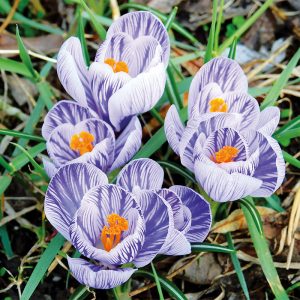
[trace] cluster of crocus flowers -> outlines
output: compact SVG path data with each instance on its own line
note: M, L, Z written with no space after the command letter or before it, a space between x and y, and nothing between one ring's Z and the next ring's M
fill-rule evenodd
M157 102L163 93L166 79L165 69L168 63L170 48L168 34L161 21L152 14L147 12L134 12L124 15L112 24L107 33L106 40L102 43L97 52L95 60L89 67L85 64L79 39L74 37L69 38L62 46L58 54L57 65L58 76L65 89L74 100L62 100L49 111L43 124L42 133L47 142L47 149L50 159L44 159L44 164L47 174L51 177L57 172L58 168L71 162L84 162L93 164L105 172L109 172L122 166L132 158L141 146L142 130L137 115L151 109Z
M246 196L262 197L269 196L281 185L285 175L285 166L282 152L278 143L271 136L277 127L280 116L279 108L270 107L260 112L258 102L247 93L248 85L246 77L238 64L233 60L221 57L212 60L201 68L194 78L190 87L188 107L189 118L186 127L182 124L177 111L173 105L169 110L165 122L165 130L168 141L174 152L178 154L183 165L195 173L196 179L205 191L213 200L221 202L236 200Z
M162 189L164 173L161 167L151 159L142 159L133 161L123 168L117 179L117 184L109 184L106 175L99 169L89 163L74 163L66 165L59 169L50 182L45 201L45 212L48 219L52 224L85 258L68 258L69 267L73 275L78 281L91 287L105 289L112 288L127 281L137 268L142 267L150 263L157 254L181 255L191 253L190 242L202 242L210 230L211 216L209 204L198 194L189 188L182 186L174 186L169 189Z

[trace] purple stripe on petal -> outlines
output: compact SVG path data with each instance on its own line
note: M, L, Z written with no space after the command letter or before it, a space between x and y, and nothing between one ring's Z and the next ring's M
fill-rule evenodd
M139 252L137 256L134 261L135 265L140 268L150 263L157 254L158 254L162 247L171 230L170 223L172 221L169 216L173 214L172 213L170 206L166 204L164 200L155 193L148 191L142 191L138 196L140 206L142 211L145 218L145 224L146 228L145 233L145 241L142 248Z
M58 169L52 161L47 157L43 156L43 159L42 157L43 164L45 171L50 179L55 175L58 170Z
M214 200L218 202L224 202L237 200L241 198L249 195L258 189L261 185L262 181L253 177L237 173L228 174L225 170L216 165L210 164L206 164L201 161L196 159L195 162L195 175L197 180L206 193Z
M79 214L76 215L70 227L70 235L72 243L78 251L85 256L102 262L107 264L118 265L130 262L134 259L141 249L144 242L144 220L142 214L136 201L129 193L117 186L113 185L102 185L94 188L87 192L82 202L79 212L86 211L86 213L80 215L85 217L85 223L78 218ZM131 220L129 229L130 234L125 235L121 238L121 242L108 252L104 250L95 242L96 236L92 231L95 227L95 215L99 220L99 227L106 222L107 216L113 213L115 213L128 220ZM85 227L85 224L90 224L90 227ZM134 213L134 220L130 219ZM96 209L99 213L94 213ZM100 238L101 232L98 233Z
M90 118L90 114L87 108L84 107L73 101L63 100L57 103L47 114L44 121L42 128L42 136L47 140L52 132L55 128L62 124L69 123L74 125L86 119Z
M211 212L209 202L205 201L203 197L191 189L183 186L172 186L170 189L176 193L181 199L184 205L188 207L192 215L191 221L191 227L187 233L185 234L189 242L201 242L205 239L209 232L211 226L212 220Z
M139 149L141 145L142 141L142 128L139 120L137 117L133 117L129 123L122 132L116 141L115 156L115 160L110 170L113 170L122 166L130 160Z
M189 103L191 99L197 99L199 92L208 84L214 82L218 84L223 92L235 91L238 92L247 92L248 88L248 84L247 79L243 71L237 62L231 59L222 57L217 58L213 59L204 65L198 72L194 78L191 84L189 92Z
M48 188L45 198L45 212L47 217L50 222L66 239L70 240L69 233L69 226L75 214L81 203L82 198L87 191L93 187L99 185L107 184L108 180L105 174L100 170L94 166L89 164L70 164L59 169L50 182Z
M151 13L144 11L140 11L138 12L134 12L128 13L122 16L110 26L107 32L106 38L109 39L117 33L126 33L134 39L136 39L142 36L150 36L156 39L160 44L163 50L163 61L165 66L167 67L170 53L170 48L169 37L167 32L162 22L155 16ZM99 57L106 47L101 47L98 52L95 60L97 61Z
M132 116L146 112L153 108L162 95L165 87L166 77L165 69L162 63L159 63L145 72L138 75L117 91L112 95L109 101L108 106L109 115L110 121L118 132L120 130L126 118Z
M90 263L83 259L79 258L72 258L67 256L69 267L73 275L80 283L96 289L110 289L120 285L126 282L132 275L136 270L131 268L112 268L110 269L106 267L97 265Z
M184 127L178 113L176 108L173 104L169 109L166 116L164 126L165 133L169 144L173 150L176 154L179 154L179 144L184 131Z
M256 129L263 134L271 136L273 134L277 127L280 119L280 111L278 107L268 107L265 109L260 113L259 120L258 124Z
M122 169L118 176L117 180L117 184L128 191L133 192L136 187L143 190L155 190L160 189L163 183L164 174L163 170L158 163L150 159L141 159L133 160Z
M89 82L93 96L92 98L87 98L87 105L92 111L94 115L102 119L107 122L109 122L108 109L108 105L110 97L118 90L126 84L131 78L127 73L123 72L114 73L112 69L109 65L99 62L95 62L91 64L89 71Z

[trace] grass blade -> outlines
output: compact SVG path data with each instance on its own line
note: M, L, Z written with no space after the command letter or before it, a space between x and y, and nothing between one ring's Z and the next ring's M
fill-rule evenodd
M178 9L178 7L174 7L167 20L165 23L166 30L167 30L168 32L171 27L176 16Z
M160 276L158 276L158 279L160 283L162 288L167 292L168 292L170 296L174 299L179 300L187 300L186 296L179 290L177 286L167 279ZM155 278L153 274L147 271L141 270L139 270L135 272L133 276L140 276L148 278L154 281L155 281Z
M26 77L32 78L32 74L25 65L20 62L15 61L7 58L4 58L0 57L0 69L3 70L22 75Z
M282 151L283 155L284 158L286 162L287 162L295 167L299 168L300 170L300 161L294 157L290 154L285 151Z
M155 268L153 263L151 261L151 266L154 277L156 284L159 296L159 298L160 300L164 300L164 298L162 290L158 276Z
M242 206L242 210L246 219L250 233L252 241L258 257L261 267L268 282L276 298L282 300L289 300L288 296L281 283L275 267L273 261L266 239L264 234L260 234L250 212L246 207L247 206ZM247 197L247 200L253 205L253 201L251 197Z
M80 8L79 10L77 19L78 21L77 35L80 40L83 51L83 54L86 65L89 66L90 64L90 59L87 46L86 40L84 34L84 26L82 18L82 12Z
M29 134L17 131L5 129L0 129L0 135L6 135L10 136L23 138L40 142L45 142L44 138L42 137Z
M217 253L221 253L230 254L235 252L235 250L224 246L217 245L217 244L199 243L192 243L191 246L192 253L211 252Z
M293 70L297 65L300 58L300 47L296 53L295 53L290 61L273 86L260 106L261 110L269 106L274 105L280 94L280 91L283 89L287 82Z
M32 273L23 291L21 296L21 300L29 300L34 292L39 283L47 272L48 268L60 249L64 243L65 241L64 237L59 234L57 234L51 241L42 255Z

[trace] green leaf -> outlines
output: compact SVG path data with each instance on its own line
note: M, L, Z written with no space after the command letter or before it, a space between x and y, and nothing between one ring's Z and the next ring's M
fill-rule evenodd
M178 7L174 7L168 18L165 23L166 30L169 31L169 29L170 29L175 18L178 10Z
M192 182L196 184L197 184L197 181L195 179L193 174L189 171L180 165L172 162L166 161L156 161L164 168L166 168L172 171L173 172L178 174L182 176L187 179L187 180Z
M300 58L300 47L296 53L295 53L290 61L277 80L273 86L260 106L261 110L269 106L274 105L279 96L282 89L283 89L287 82L293 70L297 65Z
M271 6L274 1L275 0L266 0L254 14L246 20L244 24L239 28L235 31L235 33L223 42L218 49L218 53L219 55L224 52L225 49L231 45L234 39L238 40L242 35L244 33L249 29L264 12Z
M285 212L285 210L280 206L280 202L281 202L279 197L275 194L273 195L265 198L269 206L273 209L279 212Z
M34 69L32 64L31 59L25 46L20 36L18 26L16 26L16 37L18 45L19 50L20 52L20 56L22 61L29 71L31 73L32 77L37 79L37 73Z
M245 296L247 300L250 300L250 297L248 289L244 275L241 267L240 262L236 254L236 252L230 254L232 262L234 267L239 281ZM231 249L235 249L234 246L231 234L227 232L226 236L228 244L228 245Z
M49 110L53 107L53 103L51 99L52 99L53 95L50 84L48 82L44 81L41 81L37 83L37 87L39 91L41 98L44 102L46 106L48 109Z
M170 66L168 66L167 70L167 74L166 89L167 93L170 103L175 105L178 110L183 108L182 100L181 99L180 94L177 87L177 82L176 82Z
M46 273L50 265L65 241L64 237L58 233L51 241L42 255L32 273L23 291L21 296L21 300L29 300L43 277Z
M213 47L214 51L217 51L219 43L219 36L221 28L221 25L223 18L224 0L220 0L220 5L219 3L218 8L219 12L218 13L216 25L214 37L214 43Z
M241 199L238 201L242 204L242 208L244 208L248 210L248 211L251 215L253 221L256 227L256 228L260 235L264 234L263 233L262 224L261 219L259 213L256 208L254 204L253 204L249 201L246 199Z
M3 70L22 75L27 77L32 78L32 74L24 64L10 59L0 57L0 69Z
M77 35L80 40L83 52L84 59L87 66L91 65L90 64L90 59L87 46L86 40L84 34L84 26L82 18L82 14L81 9L79 11L77 21L78 19L78 24Z
M217 16L218 4L218 0L213 0L213 6L212 23L210 29L207 46L205 55L204 60L205 63L212 59L213 55L214 44L215 38L216 28Z
M3 248L4 251L6 255L9 259L13 257L14 255L14 253L12 249L10 241L7 230L6 225L0 227L0 237Z
M0 135L6 135L10 136L23 138L40 142L45 142L44 138L42 137L29 134L17 131L6 129L0 129Z
M235 38L230 48L229 55L228 53L228 58L235 59L236 53L237 41Z
M264 235L259 233L257 229L256 222L253 218L252 215L248 209L246 209L246 206L242 206L242 210L245 216L253 243L262 269L267 280L277 300L285 300L289 299L281 283L275 267L273 261L272 256L269 249L268 244ZM253 205L253 201L251 197L247 197L247 200Z
M300 161L285 151L282 151L283 155L284 158L286 162L287 162L295 167L299 168L300 170Z
M152 274L153 272L154 277L158 292L159 296L159 298L160 300L164 300L164 298L161 286L158 275L155 268L153 263L151 261Z
M167 279L160 276L158 276L158 278L162 288L167 292L168 292L170 296L174 299L179 300L187 300L186 296L179 290L177 286ZM140 276L148 278L154 281L155 279L153 274L147 271L142 270L138 270L133 274L134 278L136 276Z
M230 254L236 251L227 247L215 244L201 243L192 243L191 245L191 249L192 253L210 252Z
M88 295L89 297L90 292L88 291L87 286L83 285L80 285L74 292L70 297L69 300L82 300L86 298Z

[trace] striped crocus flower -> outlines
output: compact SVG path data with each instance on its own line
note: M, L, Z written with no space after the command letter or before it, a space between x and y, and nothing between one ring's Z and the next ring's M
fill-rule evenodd
M280 110L276 107L268 107L260 113L259 105L255 98L248 94L248 84L247 79L242 69L237 62L231 59L223 57L218 57L205 64L198 72L193 79L190 87L188 101L189 120L198 119L200 115L204 118L206 114L214 115L222 113L231 113L235 117L239 117L243 120L240 129L242 130L252 128L268 135L272 135L279 121L280 115Z
M150 240L156 239L154 236L159 228L155 218L156 210L156 200L149 198L147 201L139 196L149 192L154 193L162 199L165 204L169 207L169 218L173 220L170 230L166 239L159 252L160 254L175 255L183 255L191 252L190 242L202 242L206 237L209 231L211 224L211 213L209 204L197 193L188 187L176 185L169 188L162 188L164 176L164 172L158 163L150 159L139 159L131 162L125 166L119 174L117 180L117 184L137 197L142 208L145 218L149 220L146 230L146 235L152 238Z
M269 135L253 129L243 130L242 124L243 120L230 114L220 114L207 116L204 118L199 117L192 126L184 128L176 112L175 108L171 108L166 121L165 129L167 138L174 151L180 156L182 164L194 172L197 180L204 190L213 200L221 202L236 200L246 196L262 197L269 196L281 185L285 175L285 166L282 152L278 143Z
M83 58L81 45L79 39L74 37L69 38L62 46L58 54L57 70L60 81L66 90L80 105L89 109L92 116L103 120L110 124L118 131L127 125L131 117L149 110L155 105L163 93L166 79L165 69L168 63L170 48L168 34L161 21L149 12L132 12L121 17L110 26L105 40L97 52L94 62L87 68Z
M140 160L132 163L122 171L118 178L117 185L109 184L106 176L101 170L90 164L84 163L77 163L66 165L59 169L50 182L45 199L45 212L48 219L51 223L85 258L68 258L69 267L75 278L81 283L94 288L108 289L121 284L128 280L138 267L142 267L150 263L158 253L168 253L185 254L190 252L190 248L184 240L183 235L190 241L202 241L209 231L211 220L209 205L197 194L191 190L183 187L175 187L169 190L161 190L163 172L156 163L150 160ZM174 241L185 243L184 245L174 245ZM127 268L121 268L122 264L127 264ZM174 236L175 230L180 237ZM92 259L91 263L86 259ZM132 267L128 266L129 262Z
M46 115L42 129L42 134L47 142L47 149L50 159L43 159L45 169L50 178L55 174L59 167L72 162L85 162L93 164L105 172L109 172L127 163L138 150L141 144L142 130L138 117L134 116L116 139L113 129L103 120L93 118L88 109L72 101L60 101Z

